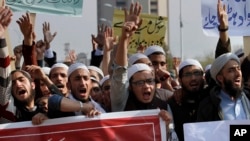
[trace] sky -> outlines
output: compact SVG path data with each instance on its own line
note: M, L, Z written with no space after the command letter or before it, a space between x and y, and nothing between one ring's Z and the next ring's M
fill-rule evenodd
M201 9L200 11L201 4L200 0L182 0L181 8L183 27L180 31L179 23L178 19L180 19L180 8L179 10L180 5L179 1L175 0L169 0L169 9L172 11L169 11L169 41L170 51L172 54L174 56L186 58L193 58L204 55L211 52L214 52L218 38L219 37L208 37L203 34L201 26ZM46 21L50 23L51 33L57 32L57 35L51 45L53 50L57 51L58 60L63 60L65 56L64 47L64 43L70 43L70 49L74 49L78 53L83 52L87 53L87 57L90 58L90 54L92 49L91 38L91 34L96 35L97 27L97 13L96 9L97 5L97 0L84 0L83 5L83 13L82 17L73 17L42 14L36 14L35 31L37 36L37 40L43 39L42 28L42 23ZM22 43L23 38L18 26L15 21L24 13L22 12L20 13L14 13L13 20L10 26L9 31L11 42L12 47L13 47ZM239 46L243 44L242 37L234 37L230 39L233 46ZM182 40L179 40L181 36Z

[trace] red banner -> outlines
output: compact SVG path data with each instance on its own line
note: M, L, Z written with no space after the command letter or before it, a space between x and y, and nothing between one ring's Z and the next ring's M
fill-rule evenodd
M36 126L32 125L30 121L17 123L5 124L0 125L0 140L3 141L68 141L84 140L89 141L128 141L126 140L135 141L166 141L166 132L165 123L158 117L159 110L142 110L144 111L121 112L102 114L100 116L92 118L87 118L84 116L79 116L46 120L43 124Z

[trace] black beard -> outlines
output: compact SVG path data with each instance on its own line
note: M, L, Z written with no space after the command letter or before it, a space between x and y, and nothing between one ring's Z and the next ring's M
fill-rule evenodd
M236 98L240 95L242 91L243 86L242 84L240 88L234 88L233 85L232 81L229 81L224 78L224 82L225 90L229 95L230 96Z
M199 89L195 91L191 91L187 89L187 87L183 85L181 86L185 94L184 95L184 99L194 100L198 98L199 96L199 94L200 96L203 89L204 84L202 84Z
M35 95L35 90L32 89L30 90L31 94L25 101L21 101L17 100L14 96L15 103L14 101L16 107L20 107L18 106L23 107L24 105L24 108L27 104L28 106L33 99L34 101Z

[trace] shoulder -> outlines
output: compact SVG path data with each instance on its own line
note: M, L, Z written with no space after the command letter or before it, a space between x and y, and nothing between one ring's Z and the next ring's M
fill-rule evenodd
M165 89L160 88L158 89L157 87L156 92L156 97L157 97L162 100L165 101L169 100L169 98L173 96L173 92Z

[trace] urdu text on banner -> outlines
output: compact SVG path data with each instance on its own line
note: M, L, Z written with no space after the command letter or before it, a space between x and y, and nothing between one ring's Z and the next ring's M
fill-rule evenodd
M142 13L140 17L143 19L142 23L139 29L136 30L135 33L130 41L128 49L128 52L131 53L131 54L136 52L136 50L140 45L148 47L149 46L154 45L158 45L162 47L165 45L165 35L167 27L167 18L165 17L154 15L146 14ZM124 11L122 10L116 10L118 9L114 10L113 23L114 33L116 36L120 36L121 34L121 29L124 23Z
M160 111L158 108L154 110L131 111L127 112L119 112L100 114L102 115L92 118L87 118L84 116L77 116L61 118L45 120L43 124L35 126L31 124L31 121L14 123L4 124L0 124L0 141L26 141L28 140L33 141L37 141L41 140L45 141L53 141L57 140L70 141L78 140L95 141L108 141L115 140L124 141L128 140L133 141L166 141L166 125L164 121L158 115Z
M229 28L229 35L232 36L250 36L250 0L221 0L222 4L226 5L226 10L228 14ZM209 36L218 36L218 30L217 28L219 24L218 22L217 11L217 4L218 0L202 0L201 2L202 22L202 27L205 34Z
M15 11L26 12L34 13L53 14L58 15L77 16L79 17L83 15L82 14L83 0L6 0L6 4L15 12Z

